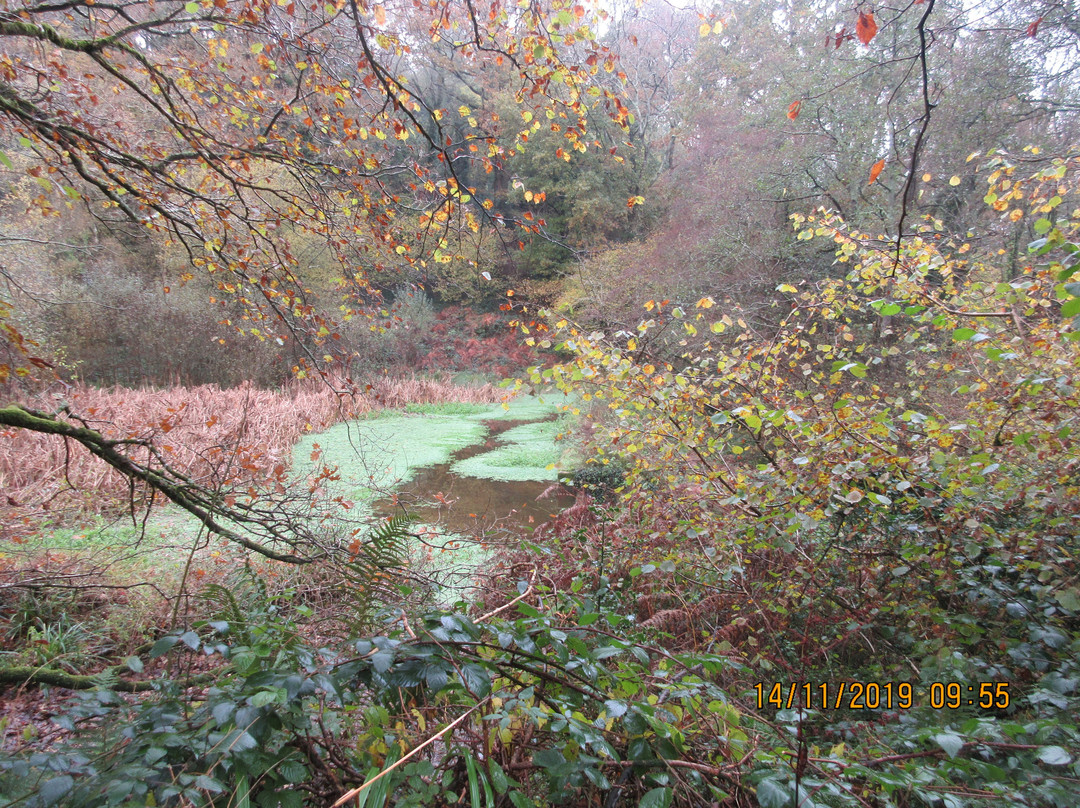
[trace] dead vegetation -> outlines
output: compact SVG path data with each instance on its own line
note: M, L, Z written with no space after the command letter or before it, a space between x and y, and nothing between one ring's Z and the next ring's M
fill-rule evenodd
M490 385L462 387L448 380L413 378L377 378L353 394L340 394L335 386L318 381L297 382L274 391L246 384L226 390L213 385L157 389L97 388L81 385L37 396L28 406L44 413L64 413L111 439L132 439L155 444L173 469L210 488L223 483L246 486L279 476L290 463L292 447L302 435L375 410L415 404L454 402L491 403L501 401L507 393ZM68 521L90 515L113 514L128 508L137 497L128 480L74 442L29 430L0 429L0 534L10 539L28 531L43 520Z

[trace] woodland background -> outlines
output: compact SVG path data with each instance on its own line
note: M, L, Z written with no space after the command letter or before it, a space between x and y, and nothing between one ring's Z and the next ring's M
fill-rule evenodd
M1073 805L1080 790L1076 391L1080 25L1074 2L736 3L695 8L650 2L86 2L0 2L0 486L1 679L27 708L3 721L0 805L593 805L858 806ZM440 603L415 560L409 519L367 522L328 490L335 468L294 475L290 451L300 436L384 407L500 400L492 380L566 396L579 468L567 475L578 500L550 523L502 540L474 590ZM203 526L175 590L146 596L138 567L91 555L57 538L99 516L139 519L169 501ZM878 705L805 703L821 684L875 683ZM188 577L194 558L214 553L210 574Z

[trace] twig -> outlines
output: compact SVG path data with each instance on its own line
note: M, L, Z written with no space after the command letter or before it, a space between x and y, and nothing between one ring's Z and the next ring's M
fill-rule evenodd
M332 804L331 808L337 808L356 797L383 777L391 772L461 723L473 713L488 702L491 697L487 696L454 721L422 743L396 762L362 785L347 792L340 797Z
M528 588L517 597L502 606L495 609L485 614L476 620L475 623L481 623L510 608L531 594L534 590L534 584L537 573L534 568Z

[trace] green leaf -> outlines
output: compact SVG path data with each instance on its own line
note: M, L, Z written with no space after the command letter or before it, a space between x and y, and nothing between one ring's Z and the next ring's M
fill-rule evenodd
M973 329L965 327L961 327L954 330L952 335L954 340L960 342L970 340L977 332Z
M626 702L613 699L605 700L605 710L608 716L612 718L619 718L627 712L628 706Z
M1073 317L1080 313L1080 297L1076 298L1073 298L1062 304L1061 311L1061 315L1064 317Z
M179 642L179 637L175 635L168 635L156 641L149 652L150 658L156 658L163 655Z
M206 774L199 774L195 780L195 786L211 793L221 793L225 791L225 786L218 780Z
M1042 235L1046 233L1051 229L1052 225L1051 221L1045 217L1037 220L1034 224L1033 229L1037 234Z
M472 754L465 754L464 758L466 766L470 797L470 804L472 808L481 808L480 793L475 759Z
M789 793L787 789L775 780L769 778L765 778L757 785L757 796L759 805L763 808L783 808L789 803Z
M185 4L185 11L190 14L195 14L199 12L200 6L198 2L189 2Z
M474 664L468 664L462 667L461 672L463 682L470 692L479 698L483 698L490 692L491 686L490 676L486 670L478 665Z
M898 314L902 311L901 306L894 304L889 304L881 307L880 314L883 316L890 316Z
M953 733L939 733L934 736L934 740L947 754L950 758L954 758L960 752L964 745L964 741L960 736Z
M516 790L510 792L509 797L515 808L535 808L535 802L525 794L522 792Z
M39 795L45 805L54 805L58 804L61 798L71 791L74 785L74 779L67 775L63 775L51 779L45 782L40 788Z
M1052 765L1057 766L1066 765L1072 761L1072 756L1065 748L1058 746L1047 746L1040 749L1037 756L1039 760L1048 765Z
M304 782L308 777L308 770L299 760L286 760L279 766L278 771L284 780L291 784L298 784Z
M672 802L673 790L670 788L662 787L652 789L644 794L642 798L638 804L639 808L668 808Z
M144 668L142 661L138 657L130 656L125 660L125 664L128 668L130 670L135 673L142 673Z
M14 167L12 162L6 153L0 150L0 162L6 167L10 169Z
M501 795L506 792L509 785L509 780L503 770L494 758L489 758L489 772L492 785L497 793Z

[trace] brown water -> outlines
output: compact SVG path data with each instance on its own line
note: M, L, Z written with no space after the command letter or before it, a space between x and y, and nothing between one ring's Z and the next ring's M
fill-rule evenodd
M546 521L574 502L574 495L564 486L550 482L522 481L501 481L457 475L450 470L454 463L494 449L503 443L498 436L509 429L533 421L492 419L484 422L488 435L485 442L466 447L454 453L449 462L415 470L411 481L405 484L393 496L374 502L376 515L385 516L404 511L415 516L425 524L437 526L440 531L466 536L489 535L502 529L512 530L527 529Z

